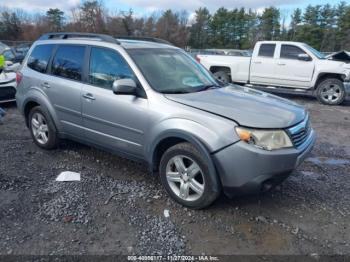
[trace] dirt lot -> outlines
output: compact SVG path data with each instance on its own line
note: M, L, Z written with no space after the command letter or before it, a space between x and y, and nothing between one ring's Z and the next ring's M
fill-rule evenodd
M230 199L222 197L207 210L191 211L171 201L164 192L157 177L149 175L146 167L101 151L72 142L63 142L58 150L44 151L34 145L22 118L13 104L5 105L8 112L4 125L0 126L0 254L144 254L309 254L350 254L350 102L343 106L330 107L320 105L316 100L307 98L292 98L310 110L313 126L318 134L318 141L311 155L293 174L288 180L272 192L259 196ZM65 170L81 172L82 182L55 182L56 175ZM170 218L164 218L164 209L170 210Z

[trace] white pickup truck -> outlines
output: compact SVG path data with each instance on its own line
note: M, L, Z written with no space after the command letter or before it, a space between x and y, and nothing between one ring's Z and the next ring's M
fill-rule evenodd
M231 82L245 85L256 88L274 91L294 93L310 93L317 96L318 100L322 103L330 105L334 105L341 104L350 92L350 65L343 62L328 60L323 54L304 43L280 41L262 41L256 43L254 50L251 57L215 55L197 55L196 59L215 75L221 82Z

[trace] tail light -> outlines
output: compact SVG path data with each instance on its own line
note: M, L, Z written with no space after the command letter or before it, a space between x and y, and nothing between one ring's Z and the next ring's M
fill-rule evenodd
M21 72L16 72L16 82L18 86L22 80L23 76Z
M200 57L199 59L198 55L196 55L195 58L198 63L200 63Z

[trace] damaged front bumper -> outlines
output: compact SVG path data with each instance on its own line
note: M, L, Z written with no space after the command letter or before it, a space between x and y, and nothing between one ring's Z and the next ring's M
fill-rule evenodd
M347 96L350 96L350 82L344 82L344 86L345 92Z
M225 194L230 197L242 195L255 194L269 190L272 187L280 183L290 175L293 170L299 166L308 155L312 149L316 139L315 133L312 129L304 144L299 148L294 148L282 149L274 151L268 151L257 148L241 141L226 148L214 154L213 156L223 187Z

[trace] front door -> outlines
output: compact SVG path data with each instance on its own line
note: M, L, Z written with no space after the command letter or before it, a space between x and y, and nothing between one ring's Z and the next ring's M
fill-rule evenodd
M92 142L105 147L137 156L143 155L144 135L148 121L148 100L131 95L117 95L113 93L112 88L113 82L118 79L125 78L129 78L136 79L131 69L121 55L116 51L111 49L95 47L91 47L89 69L87 83L83 87L82 102L83 122L85 129L86 137Z
M314 70L314 61L303 61L298 59L298 54L308 55L302 49L296 46L292 45L282 44L280 50L280 55L276 62L275 67L275 74L278 76L279 80L278 84L282 86L302 87L306 88L310 87Z

